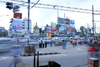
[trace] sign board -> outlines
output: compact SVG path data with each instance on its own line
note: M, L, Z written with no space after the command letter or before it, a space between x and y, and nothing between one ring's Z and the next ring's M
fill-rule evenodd
M12 31L14 31L21 32L22 30L22 20L14 19L12 23Z
M22 13L18 13L14 12L14 18L21 19L22 19Z

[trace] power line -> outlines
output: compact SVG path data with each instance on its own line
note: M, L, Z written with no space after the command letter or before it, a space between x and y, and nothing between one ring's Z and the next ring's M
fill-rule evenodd
M91 12L84 12L84 11L75 11L75 10L61 9L59 8L58 10L62 10L62 11L78 12L78 13L87 13L87 14L93 14ZM43 8L43 9L53 9L53 10L57 10L57 8L53 8L54 7L54 5L50 5L53 6L52 8L49 7L39 7L39 6L35 6L35 8ZM20 5L20 6L28 6L23 4L18 4L18 5ZM95 15L100 15L100 13L94 13ZM7 3L5 1L0 1L0 2ZM28 2L20 1L21 2L27 3ZM47 5L50 6L49 4L44 4L44 5ZM17 3L14 3L14 4L17 4ZM41 4L40 2L39 4ZM85 9L86 11L87 9ZM33 3L32 3L33 4ZM34 3L35 4L35 3ZM56 6L56 5L55 5Z
M41 0L39 0L30 8L32 8L37 4L39 4L37 3Z
M56 5L46 4L39 3L36 5L48 6L55 7L66 8L79 10L90 11L92 11L91 9L86 9L73 7L69 7ZM22 2L26 3L28 2L22 1L15 1L18 2ZM93 10L96 12L100 12L100 11L96 10ZM34 2L30 2L32 4L36 4ZM13 1L15 0L11 0Z

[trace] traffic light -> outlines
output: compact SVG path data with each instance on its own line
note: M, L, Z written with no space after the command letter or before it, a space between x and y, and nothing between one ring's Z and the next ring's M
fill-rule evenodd
M13 12L19 11L20 6L19 8L19 6L14 6L13 8Z
M11 2L7 2L6 4L7 6L5 7L9 9L9 10L13 9L13 3Z

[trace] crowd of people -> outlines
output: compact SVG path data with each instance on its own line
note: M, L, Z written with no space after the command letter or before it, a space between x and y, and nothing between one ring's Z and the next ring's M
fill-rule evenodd
M40 40L39 38L39 48L47 48L47 43L48 45L47 39L44 39ZM50 41L50 47L52 47L52 38Z

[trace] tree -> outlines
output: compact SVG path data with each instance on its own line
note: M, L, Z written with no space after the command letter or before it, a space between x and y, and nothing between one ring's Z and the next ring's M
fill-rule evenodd
M46 27L49 27L48 23L47 25L46 23Z
M39 32L41 35L42 31L42 28L39 28Z
M82 26L80 28L81 32L84 32L84 28L86 27Z

